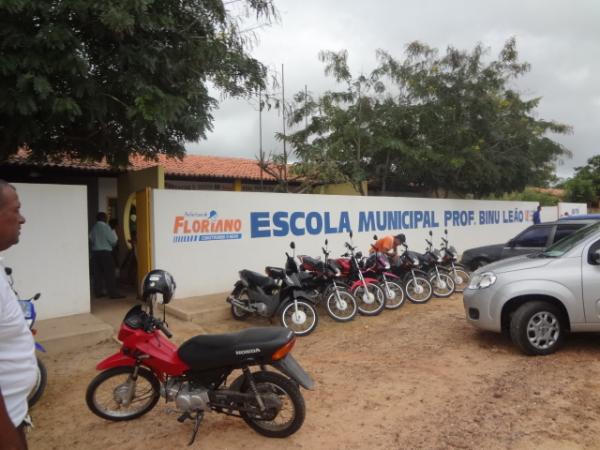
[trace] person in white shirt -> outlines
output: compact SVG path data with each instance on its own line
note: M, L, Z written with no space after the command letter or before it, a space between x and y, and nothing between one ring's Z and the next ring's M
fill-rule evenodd
M0 261L0 450L27 450L27 444L24 433L24 429L28 415L27 398L36 381L37 370L34 339L28 327L16 297L10 286L3 266ZM20 203L15 187L0 179L0 251L3 251L18 243L21 225L25 223L25 219L20 213Z

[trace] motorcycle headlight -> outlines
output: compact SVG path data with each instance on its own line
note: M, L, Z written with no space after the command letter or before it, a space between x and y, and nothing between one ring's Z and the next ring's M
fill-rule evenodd
M489 287L493 285L496 281L497 277L493 272L484 272L484 273L473 275L470 281L468 288L473 290L480 289L484 289Z

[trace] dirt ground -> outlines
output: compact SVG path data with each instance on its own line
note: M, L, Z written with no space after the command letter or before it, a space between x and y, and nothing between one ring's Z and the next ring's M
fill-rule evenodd
M527 357L520 354L507 338L497 334L480 332L466 323L460 294L448 299L435 299L424 305L406 304L398 311L386 311L378 317L357 317L352 323L340 324L331 321L322 311L320 325L312 335L299 339L293 354L316 381L316 389L304 393L307 409L306 421L298 433L284 440L264 438L253 431L241 420L212 413L206 415L193 449L487 449L600 449L600 335L572 335L558 353L545 357ZM172 405L161 402L146 416L130 422L111 423L94 416L85 405L85 389L96 373L94 365L119 347L113 341L80 352L46 356L50 383L39 404L31 411L36 427L29 435L30 449L124 449L185 449L191 433L191 422L179 424ZM199 332L196 325L173 320L169 322L178 343ZM266 323L259 321L241 324L229 319L207 328L209 332L223 332Z

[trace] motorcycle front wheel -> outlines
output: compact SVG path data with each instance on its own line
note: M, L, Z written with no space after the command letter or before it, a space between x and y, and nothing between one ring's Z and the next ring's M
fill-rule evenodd
M106 370L94 378L88 387L86 393L86 402L91 412L104 419L114 421L123 421L135 419L142 416L153 408L160 398L160 384L157 378L150 370L143 368L138 369L137 377L133 377L135 368L131 366L124 366Z
M384 294L385 298L385 309L397 309L401 307L404 303L405 298L403 289L401 285L395 282L388 281L380 283L380 287Z
M304 336L310 334L316 327L318 323L318 317L316 309L312 304L304 300L290 301L282 310L280 316L281 325L292 331L299 336Z
M385 295L379 286L371 283L366 283L366 287L363 283L359 285L354 289L353 295L357 302L359 311L362 315L371 316L379 315L385 307Z
M433 293L436 297L445 298L450 297L454 292L454 282L452 278L448 273L444 272L439 272L439 274L435 274L431 276L429 280L433 289Z
M300 429L305 419L305 403L298 387L287 378L276 372L261 371L252 374L257 393L261 398L266 409L262 412L255 398L245 401L243 406L246 411L240 411L240 415L247 424L260 434L268 437L283 438L291 435ZM253 392L250 384L246 382L241 388L241 392Z
M467 270L462 267L456 266L455 268L450 270L450 274L455 284L455 292L461 293L465 290L468 285L470 281L470 275Z
M47 382L47 372L46 368L44 364L40 359L36 357L37 361L38 370L38 374L35 386L30 393L28 397L28 404L29 408L33 407L41 397L45 389Z
M419 304L428 302L431 299L433 292L431 283L427 279L420 277L411 277L407 279L405 286L407 298L413 303Z
M355 299L349 292L338 290L332 292L328 297L326 301L326 309L330 317L336 321L345 322L352 320L356 316L357 310L357 304Z

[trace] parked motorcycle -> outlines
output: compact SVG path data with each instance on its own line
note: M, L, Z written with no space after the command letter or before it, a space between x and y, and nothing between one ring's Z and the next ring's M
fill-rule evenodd
M442 244L440 250L442 257L441 265L448 271L454 282L456 292L462 293L468 285L470 281L470 274L467 268L458 262L458 253L454 247L449 245L447 237L448 232L445 228L444 233L445 237L442 237Z
M401 277L405 287L405 291L408 298L412 303L425 303L429 301L433 294L433 289L426 273L419 269L420 265L420 260L415 252L409 251L407 243L402 243L404 250L398 257L398 263L392 267L392 272Z
M372 243L373 252L370 256L363 259L361 266L365 275L372 276L377 279L386 299L385 306L388 309L398 309L404 304L405 296L400 277L391 272L391 267L389 259L384 253L378 252ZM376 242L378 237L374 234L373 238Z
M453 294L455 289L453 280L446 268L442 267L442 256L439 250L435 249L431 240L426 239L427 247L425 252L422 256L422 269L427 272L431 284L433 288L433 293L436 297L440 297L444 298L449 297ZM429 233L430 239L434 235L430 229Z
M156 404L161 396L168 402L173 401L180 414L179 422L191 419L194 423L190 446L193 442L205 412L212 411L241 418L253 429L264 436L282 438L293 434L302 426L305 416L305 403L299 388L311 389L315 384L290 353L296 341L293 331L280 327L252 328L235 333L196 336L183 343L179 348L166 338L173 337L164 321L153 316L155 302L169 303L176 287L170 273L160 270L153 270L146 275L142 287L142 300L145 306L137 305L127 313L120 328L118 339L123 343L120 351L98 363L97 369L103 371L90 382L86 394L86 402L90 410L99 417L113 421L122 421L135 419L149 412ZM227 387L227 378L235 369L241 369L243 373ZM273 367L278 371L267 371L267 366ZM250 368L261 368L253 372Z
M34 327L35 321L37 316L35 307L33 302L38 300L41 296L41 294L37 293L32 297L28 299L19 299L19 296L13 285L14 281L12 277L12 269L7 267L5 271L9 279L9 283L15 294L21 307L26 322L34 337L37 331ZM34 387L28 397L28 402L29 408L36 404L41 397L47 385L47 370L42 360L36 356L36 358L38 369L38 375ZM46 351L44 347L36 340L35 345L36 350L45 353Z
M380 314L385 307L386 302L384 293L379 286L377 278L365 277L362 272L359 261L362 259L362 252L355 252L356 248L346 241L345 246L348 251L335 261L340 265L342 273L342 277L346 279L349 285L348 290L353 295L357 302L359 312L364 315L373 316ZM354 234L350 231L350 240Z
M316 292L320 299L323 299L328 315L333 319L340 322L350 321L355 317L358 310L355 298L346 290L344 285L340 282L341 272L339 265L333 260L329 259L330 251L327 249L328 241L326 238L325 245L322 249L324 256L323 260L305 255L299 255L300 267L301 272L300 279L303 286L307 290L312 290Z
M267 266L265 270L267 276L248 270L243 270L239 272L240 279L236 283L233 290L226 300L230 304L233 317L237 320L243 320L252 314L267 318L278 317L283 326L292 330L296 334L302 336L310 334L316 327L318 323L318 316L315 304L317 299L304 290L300 280L297 269L291 270L277 267ZM293 257L286 252L286 267L291 267L297 264Z

